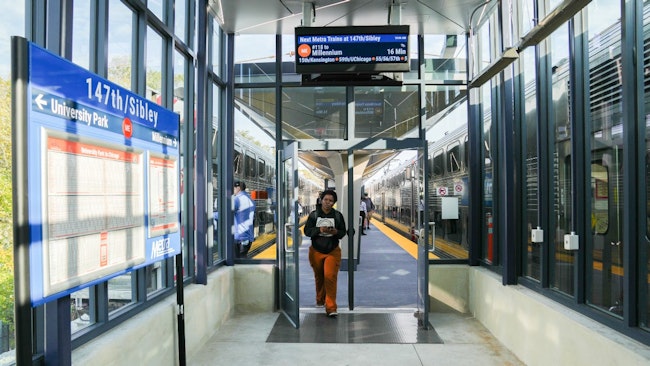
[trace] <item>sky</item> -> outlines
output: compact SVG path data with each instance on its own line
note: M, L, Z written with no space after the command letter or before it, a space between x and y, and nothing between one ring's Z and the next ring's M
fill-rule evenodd
M11 36L17 35L24 36L24 27L25 9L24 0L14 0L10 1L0 1L0 78L8 79L10 77L11 67Z

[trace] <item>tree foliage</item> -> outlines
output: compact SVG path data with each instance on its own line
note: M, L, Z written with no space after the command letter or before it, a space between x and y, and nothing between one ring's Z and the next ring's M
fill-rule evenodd
M13 229L12 192L12 168L11 113L11 81L0 78L0 321L13 327L14 321L14 277L13 254Z

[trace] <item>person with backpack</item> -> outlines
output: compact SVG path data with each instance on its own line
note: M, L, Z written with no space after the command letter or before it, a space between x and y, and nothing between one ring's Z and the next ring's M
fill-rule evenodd
M338 316L336 299L338 274L341 262L341 250L339 242L346 234L347 229L343 215L333 207L337 200L337 193L332 190L325 190L321 196L321 207L310 213L303 229L304 234L311 238L311 245L309 249L309 261L314 273L316 292L316 307L324 307L328 317L334 317Z

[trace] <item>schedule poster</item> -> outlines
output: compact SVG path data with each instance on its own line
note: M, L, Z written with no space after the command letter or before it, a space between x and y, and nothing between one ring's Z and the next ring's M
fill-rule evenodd
M27 207L29 248L29 284L32 307L181 253L179 171L179 115L120 86L98 76L25 40L29 67L22 79L27 81L24 98L26 104L25 141L19 142L26 145L27 200L21 203Z

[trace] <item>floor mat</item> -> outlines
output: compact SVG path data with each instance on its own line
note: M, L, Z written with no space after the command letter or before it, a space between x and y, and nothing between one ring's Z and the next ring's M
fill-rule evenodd
M429 326L428 330L421 329L418 325L418 319L411 313L341 313L335 318L329 318L323 313L300 313L300 327L296 330L283 314L278 317L266 342L275 343L376 343L409 344L423 343L432 344L439 344L443 343L433 327Z

